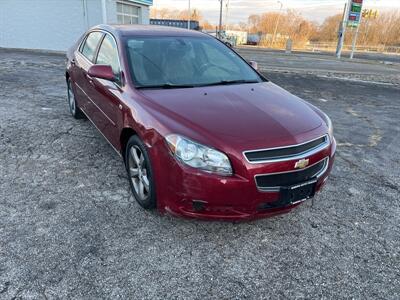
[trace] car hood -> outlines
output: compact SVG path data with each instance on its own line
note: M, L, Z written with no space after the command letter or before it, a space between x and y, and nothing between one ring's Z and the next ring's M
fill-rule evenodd
M146 99L161 110L163 114L168 114L174 120L196 133L205 136L207 140L212 139L217 144L222 141L240 149L263 148L299 143L319 134L321 130L317 130L324 122L308 103L270 82L261 83L203 87L182 89L141 90Z

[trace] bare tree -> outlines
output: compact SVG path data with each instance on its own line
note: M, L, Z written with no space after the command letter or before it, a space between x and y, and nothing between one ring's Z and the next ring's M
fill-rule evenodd
M293 41L293 47L303 47L311 41L323 43L333 43L337 41L338 30L342 15L338 14L326 18L320 26L306 19L300 14L293 10L288 10L285 12L279 13L273 12L249 15L247 23L231 24L230 27L236 30L246 31L251 34L258 34L261 38L261 43L267 46L271 46L272 38L277 21L279 17L279 24L274 44L275 47L283 48L286 42L289 38ZM359 44L378 46L400 46L400 10L382 12L376 19L372 18L363 18L359 33ZM151 8L151 18L172 19L188 19L188 10L180 10L164 8L161 9ZM210 30L215 29L215 26L204 19L202 13L198 9L194 9L191 13L191 20L199 21L201 26L205 29ZM345 44L350 44L352 37L352 30L348 30L345 39Z
M268 46L271 46L273 37L278 19L279 19L279 25L273 46L281 48L285 45L287 40L291 39L296 47L301 47L308 42L311 37L315 35L317 28L315 24L307 20L299 14L292 10L289 10L284 13L277 13L273 12L269 13L265 13L258 15L250 15L248 21L248 31L252 34L257 34L262 35L261 44Z
M396 46L400 46L400 10L383 12L376 18L370 18L366 17L362 19L359 31L359 43L363 45L376 46L383 46L387 45ZM318 31L313 40L321 42L333 42L337 40L337 34L338 28L342 15L338 14L327 18L319 28ZM352 35L351 29L346 36L345 43L351 43Z
M187 20L189 15L189 14L188 10L181 10L171 9L165 8L159 9L152 7L150 11L150 14L151 18L168 19ZM203 17L201 12L197 9L193 9L191 12L191 20L199 21L203 20Z

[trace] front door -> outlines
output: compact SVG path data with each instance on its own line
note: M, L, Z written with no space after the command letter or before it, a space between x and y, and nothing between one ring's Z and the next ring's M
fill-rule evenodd
M119 130L122 126L122 112L120 106L120 99L122 91L121 84L121 71L118 50L115 40L108 32L104 37L99 48L97 56L95 60L95 64L109 65L111 66L115 75L115 81L113 82L104 79L94 78L89 78L88 94L96 112L93 121L97 127L101 130L104 135L115 148L117 148L119 144Z

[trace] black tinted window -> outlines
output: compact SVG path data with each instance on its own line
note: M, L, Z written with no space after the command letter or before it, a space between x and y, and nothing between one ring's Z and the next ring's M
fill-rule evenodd
M82 52L83 55L91 61L93 61L93 60L97 46L103 34L104 33L98 32L93 32L88 35L87 39L86 39L81 52Z
M108 34L107 34L103 40L99 50L97 59L96 64L100 64L109 65L111 66L114 72L114 74L118 75L120 71L119 61L118 56L117 46L113 38Z

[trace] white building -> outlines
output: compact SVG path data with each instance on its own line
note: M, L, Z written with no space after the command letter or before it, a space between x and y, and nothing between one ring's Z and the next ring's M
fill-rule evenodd
M116 24L149 24L149 6L152 5L153 0L0 0L0 47L11 48L41 49L65 51L77 40L79 36L92 26L103 23Z
M244 31L226 30L225 32L226 36L231 37L234 39L235 43L235 45L243 45L247 43L247 39L248 33Z

